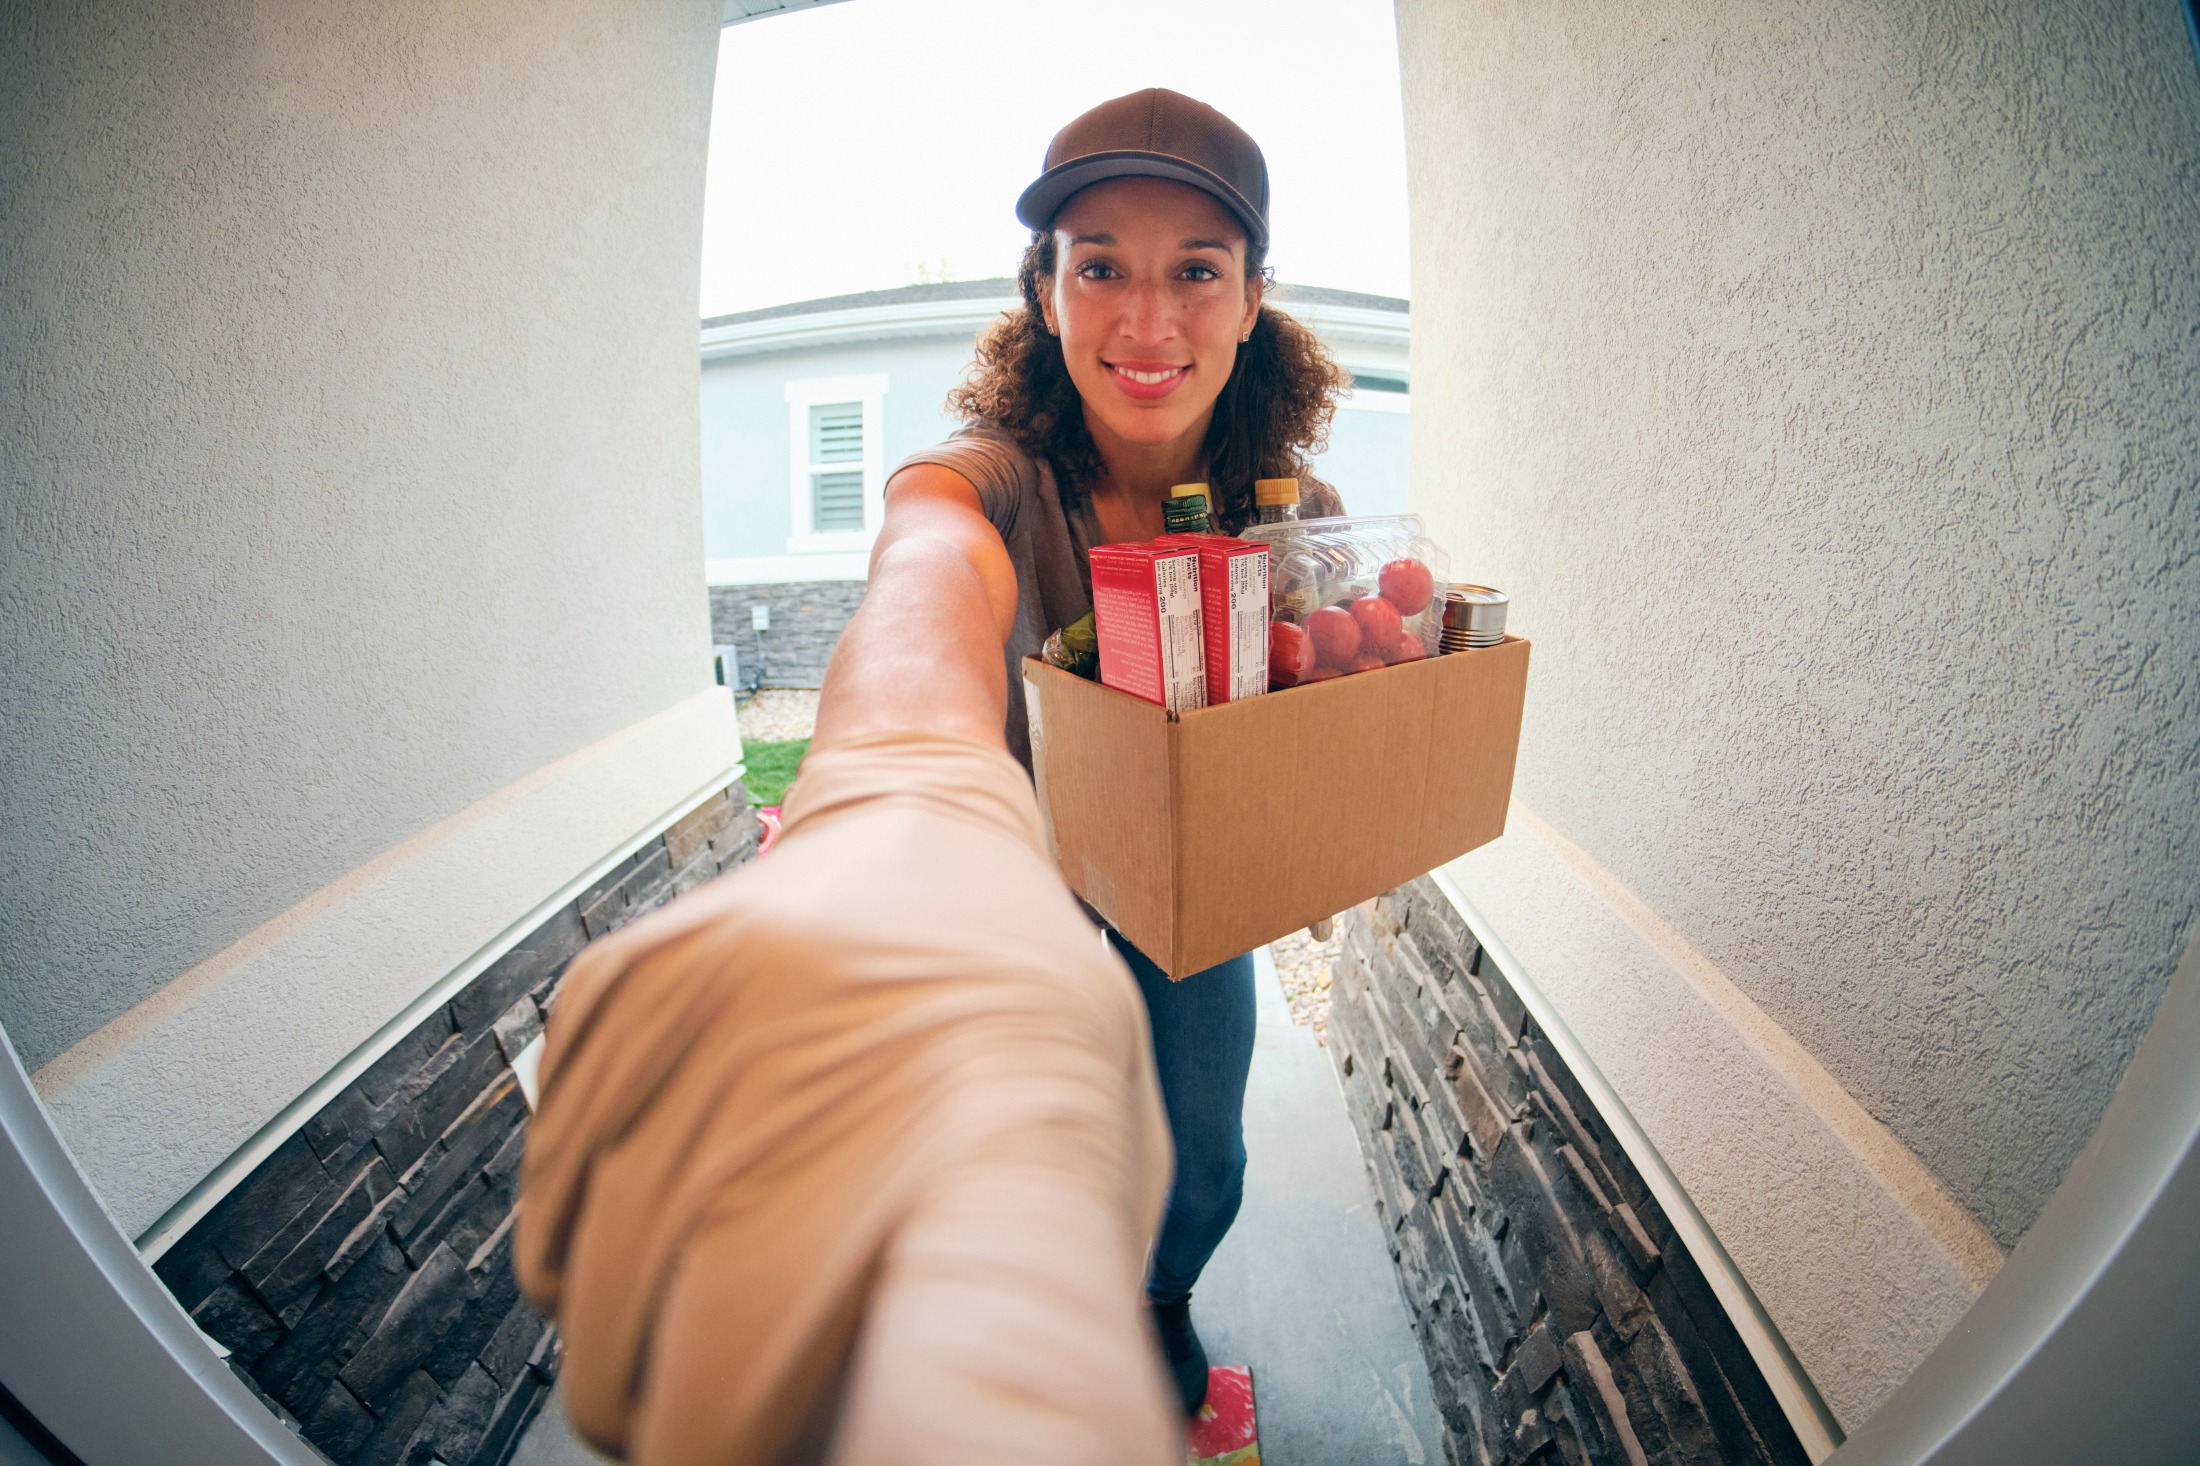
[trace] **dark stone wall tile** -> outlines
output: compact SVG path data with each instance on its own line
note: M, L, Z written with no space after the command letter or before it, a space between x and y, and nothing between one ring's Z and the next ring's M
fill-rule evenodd
M439 1044L376 1107L373 1142L402 1182L413 1165L428 1150L448 1120L432 1124L422 1112L423 1098L471 1054L479 1056L480 1040L454 1030L446 1033ZM448 1026L448 1008L431 1017L426 1026Z
M485 1176L467 1190L462 1207L454 1208L448 1220L445 1238L454 1251L467 1258L470 1269L483 1265L488 1254L503 1243L511 1227L517 1198L518 1178L515 1172L495 1177Z
M664 840L669 861L675 869L686 867L700 855L708 853L713 838L729 832L736 821L736 809L731 799L722 793L710 798L666 830Z
M190 1315L202 1331L228 1349L236 1363L248 1368L277 1343L283 1327L251 1293L232 1276L215 1289Z
M331 1284L341 1280L351 1267L377 1243L387 1238L387 1218L406 1197L402 1189L393 1189L346 1236L339 1240L324 1266L323 1277Z
M410 1097L407 1105L376 1138L375 1145L409 1188L413 1180L407 1173L426 1156L447 1129L479 1098L484 1088L508 1069L492 1033L485 1031L477 1035L455 1035L433 1064L433 1076Z
M1568 1377L1579 1380L1581 1387L1573 1393L1576 1407L1585 1407L1586 1420L1577 1416L1574 1423L1593 1454L1625 1462L1645 1462L1650 1458L1633 1424L1627 1401L1604 1354L1590 1331L1583 1331L1568 1337L1563 1348Z
M602 904L606 897L622 885L642 861L647 858L648 851L646 846L610 866L587 888L576 897L570 908L578 920L592 908ZM591 937L598 933L586 933L584 920L584 934Z
M591 935L614 929L754 855L759 827L737 783L626 858L431 1014L326 1105L155 1263L156 1272L204 1330L231 1351L231 1368L281 1417L335 1461L444 1462L446 1466L502 1466L546 1396L563 1354L556 1332L521 1299L511 1268L511 1231L527 1115L508 1064L539 1033L569 962Z
M492 1424L503 1390L478 1364L470 1364L425 1419L418 1442L433 1454L434 1459L449 1462L469 1462Z
M503 1143L524 1118L525 1105L516 1080L508 1074L499 1075L439 1139L421 1174L408 1180L406 1201L390 1215L391 1234L402 1244L409 1244L464 1185L479 1175L484 1155Z
M1500 1034L1508 1041L1515 1041L1525 1028L1528 1020L1525 1006L1509 986L1501 982L1481 984L1479 993L1493 1017Z
M492 1420L473 1456L464 1466L500 1466L510 1457L526 1428L548 1397L548 1387L535 1374L523 1368L516 1379L506 1383Z
M1539 1325L1529 1331L1516 1352L1512 1367L1518 1373L1522 1387L1531 1396L1540 1394L1560 1368L1559 1349L1548 1328Z
M319 1388L342 1368L374 1329L410 1275L395 1244L382 1237L334 1286L325 1289L284 1337L252 1370L266 1391L293 1411L305 1408L318 1394Z
M212 1238L219 1253L233 1267L240 1267L284 1229L295 1221L328 1186L329 1176L303 1134L295 1134L281 1144L254 1174L255 1186L234 1191L216 1206L202 1225Z
M516 1306L521 1306L519 1287L506 1252L473 1276L463 1313L427 1357L423 1367L445 1387L450 1388L461 1374L481 1360L492 1338Z
M376 1419L341 1383L333 1383L325 1390L320 1400L303 1419L301 1430L306 1439L333 1462L347 1462L359 1453L375 1431Z
M370 1108L379 1107L398 1095L429 1063L455 1032L448 1011L439 1011L429 1017L372 1065L353 1086Z
M457 1061L421 1094L416 1104L422 1128L432 1138L440 1139L483 1098L484 1091L497 1084L513 1082L492 1031L472 1035Z
M1333 982L1330 1045L1420 1343L1429 1363L1452 1460L1497 1463L1549 1460L1608 1466L1727 1461L1796 1464L1806 1459L1745 1349L1621 1147L1502 975L1433 884L1424 879L1350 913Z
M370 1409L378 1414L433 1351L466 1304L471 1287L464 1265L448 1248L439 1248L412 1274L379 1326L338 1374L341 1381Z
M355 1466L397 1466L414 1461L413 1445L442 1394L433 1379L422 1372L416 1372L403 1380L383 1411L368 1442L355 1459Z
M380 1157L373 1157L346 1182L332 1180L322 1196L299 1220L311 1224L288 1228L239 1269L239 1275L282 1318L286 1327L294 1324L339 1247L396 1187L394 1178Z
M468 1034L480 1032L521 998L540 989L559 975L588 939L576 907L564 908L491 966L448 1004L455 1028Z
M528 1371L528 1360L549 1324L523 1299L514 1304L498 1323L478 1356L481 1364L493 1377L508 1386Z
M194 1311L219 1287L231 1278L235 1269L221 1255L220 1250L203 1221L154 1262L153 1271L185 1311Z
M578 909L590 939L599 938L670 900L674 892L671 860L660 841L647 848L646 856L620 879Z
M508 1064L516 1060L529 1044L542 1035L544 1026L542 1012L531 996L523 996L493 1022L492 1031L499 1049Z
M735 645L744 682L761 676L763 687L818 688L840 634L862 600L866 587L863 581L828 581L769 585L722 585L709 588L714 643ZM759 635L753 628L752 606L769 606L772 629Z
M341 1170L371 1140L375 1110L361 1090L361 1080L343 1092L335 1101L307 1121L301 1132L325 1166L333 1172Z

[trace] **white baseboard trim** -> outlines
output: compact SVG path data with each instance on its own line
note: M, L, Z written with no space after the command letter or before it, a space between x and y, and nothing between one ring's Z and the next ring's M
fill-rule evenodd
M1471 930L1487 962L1493 962L1579 1084L1665 1214L1735 1328L1812 1462L1824 1462L1844 1442L1841 1428L1769 1314L1659 1152L1580 1041L1491 924L1443 870L1433 878Z
M730 696L713 686L509 785L376 858L270 920L42 1067L32 1078L54 1122L121 1229L157 1252L267 1152L416 1022L615 860L739 774L740 746Z
M1445 867L1439 875L1505 950L1508 976L1516 963L1604 1078L1731 1260L1842 1429L1853 1429L1874 1412L1965 1314L2002 1260L1999 1247L1908 1150L1867 1116L1783 1030L1673 934L1639 900L1534 815L1515 804L1505 837Z

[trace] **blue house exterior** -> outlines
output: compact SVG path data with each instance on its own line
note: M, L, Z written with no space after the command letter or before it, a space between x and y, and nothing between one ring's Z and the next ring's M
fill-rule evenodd
M816 686L842 626L860 600L870 544L879 526L884 479L901 459L956 429L944 401L970 363L978 332L1016 302L1014 281L1003 278L913 286L810 301L704 320L701 331L701 444L706 558L716 643L731 647L748 680L770 686ZM1402 299L1280 285L1270 299L1308 323L1355 378L1314 471L1339 488L1354 513L1404 511L1408 461L1408 312Z

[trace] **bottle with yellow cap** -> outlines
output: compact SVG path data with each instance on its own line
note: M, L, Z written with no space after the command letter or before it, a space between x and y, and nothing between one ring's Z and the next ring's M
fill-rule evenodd
M1266 524L1296 522L1299 518L1300 497L1298 479L1292 478L1256 479L1254 486L1256 509L1254 524Z
M1212 533L1208 483L1200 482L1173 485L1163 508L1165 533Z

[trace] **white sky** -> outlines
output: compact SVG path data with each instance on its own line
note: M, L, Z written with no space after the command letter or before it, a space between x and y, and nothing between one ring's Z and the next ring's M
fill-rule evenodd
M1271 174L1272 263L1283 280L1405 297L1409 293L1403 136L1392 0L1013 0L852 0L726 28L720 42L706 196L700 309L705 317L820 296L915 283L920 267L941 278L970 279L1011 274L1028 233L1013 218L1014 197L1035 177L1053 131L1096 102L1152 85L1169 86L1220 108L1261 143Z

